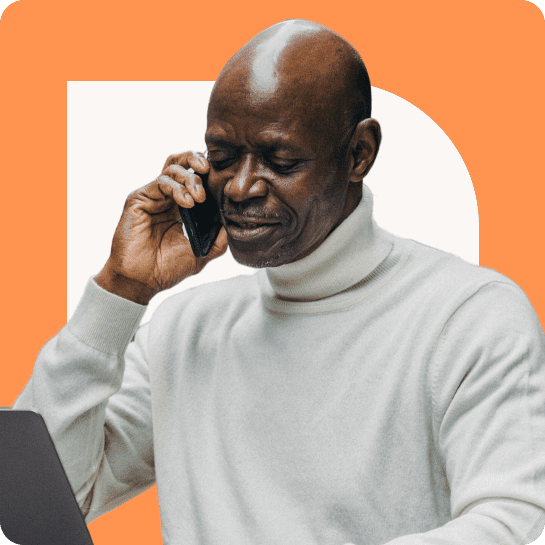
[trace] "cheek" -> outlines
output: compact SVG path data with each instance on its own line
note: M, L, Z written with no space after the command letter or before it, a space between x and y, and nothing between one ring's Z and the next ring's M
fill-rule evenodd
M294 184L290 192L285 192L282 196L284 200L295 213L297 224L297 230L300 234L304 233L304 238L313 238L321 236L322 230L327 230L330 214L336 207L332 197L338 197L335 193L322 185L323 179L319 183L315 177L313 177L310 184Z
M347 176L343 176L344 173L336 169L332 169L327 173L323 171L319 189L312 200L312 208L311 212L313 222L316 227L317 232L328 234L333 227L337 222L344 210L347 198L348 181Z

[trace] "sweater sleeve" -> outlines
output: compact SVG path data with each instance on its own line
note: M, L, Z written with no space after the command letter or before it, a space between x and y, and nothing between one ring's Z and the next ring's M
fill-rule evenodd
M545 345L543 332L535 312L523 292L513 284L498 281L485 285L459 306L444 328L437 348L433 378L434 430L436 444L441 454L451 493L451 521L438 529L394 539L387 545L522 545L536 540L544 529L545 513Z
M37 359L31 378L12 408L20 410L33 410L43 416L73 490L87 522L110 510L154 484L154 470L149 380L145 355L146 325L139 329L134 342L130 343L146 308L106 292L91 279L74 315L60 332L44 346Z

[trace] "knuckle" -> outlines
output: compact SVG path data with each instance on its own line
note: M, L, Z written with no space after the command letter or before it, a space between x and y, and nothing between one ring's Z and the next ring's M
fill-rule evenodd
M177 164L172 164L169 168L170 171L176 174L182 173L185 172L185 169L179 165Z
M187 172L184 168L177 164L173 164L163 170L163 174L167 174L172 176L174 177L178 177L182 176Z
M138 190L135 190L128 194L128 195L125 200L124 207L124 208L128 208L134 201Z
M170 155L169 155L165 163L166 166L170 165L175 162L179 154L172 154Z
M168 175L162 174L156 179L157 183L164 186L167 185L172 185L172 180Z
M182 152L171 154L167 159L166 164L173 164L178 162L178 161L186 159L189 154L194 153L191 151L182 151Z

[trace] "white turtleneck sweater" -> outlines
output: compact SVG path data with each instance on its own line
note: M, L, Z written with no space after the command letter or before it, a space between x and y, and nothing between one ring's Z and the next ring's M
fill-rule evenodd
M65 328L42 349L30 381L13 408L35 410L44 416L75 493L88 522L157 482L164 544L177 545L519 545L537 539L545 521L545 345L542 329L525 295L513 282L493 271L473 266L452 255L383 232L373 224L370 193L367 189L360 205L313 254L297 262L189 290L167 300L130 343L145 308L108 293L90 281L77 310Z

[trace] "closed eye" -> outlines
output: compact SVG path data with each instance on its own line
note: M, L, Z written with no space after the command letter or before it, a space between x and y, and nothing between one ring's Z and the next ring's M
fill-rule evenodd
M267 158L266 162L270 168L274 171L279 174L287 174L292 172L296 170L299 165L301 164L301 160L290 160L274 158Z
M215 171L220 171L230 166L236 160L233 158L227 158L229 159L219 160L213 160L209 159L209 162Z
M262 156L262 160L265 165L277 174L288 174L294 172L305 161L300 159L291 159L263 154ZM213 150L208 153L208 160L214 170L219 171L223 170L229 167L238 160L238 154L233 152L228 153L225 151Z
M236 155L232 153L227 153L223 151L214 150L209 152L207 158L212 167L217 171L221 171L231 165L236 159Z

